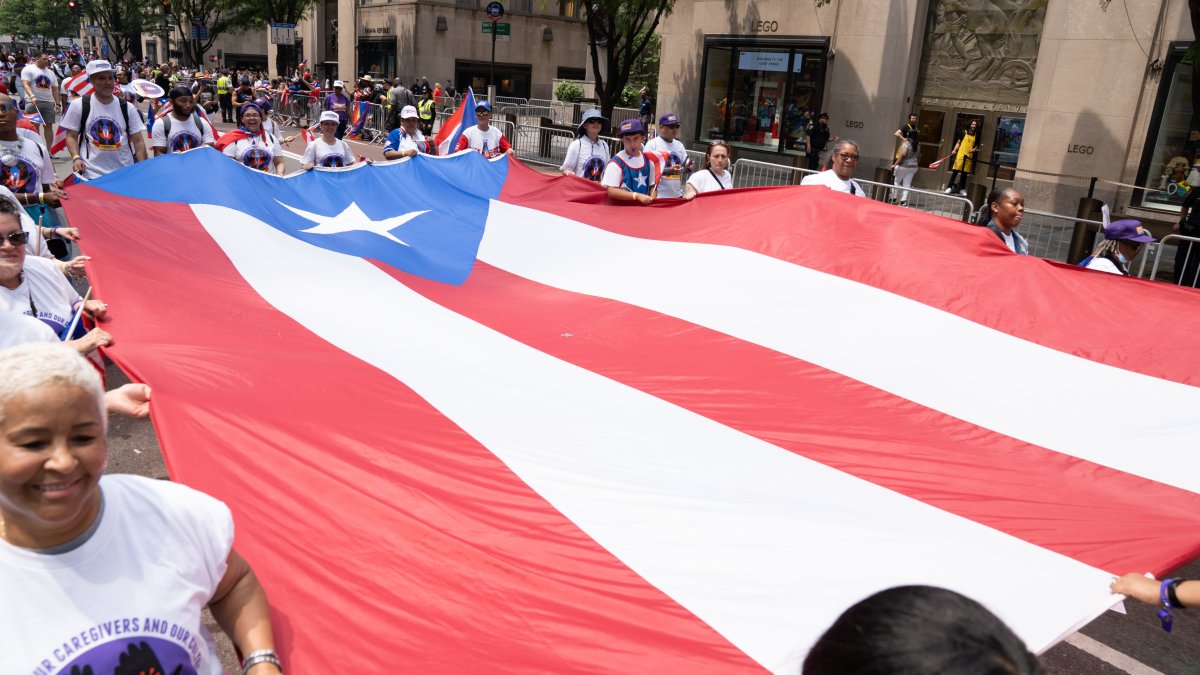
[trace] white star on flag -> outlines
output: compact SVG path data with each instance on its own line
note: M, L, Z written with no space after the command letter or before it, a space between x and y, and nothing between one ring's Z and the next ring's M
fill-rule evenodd
M636 180L638 187L646 187L647 183L647 177L644 175L639 175Z
M313 227L302 231L306 233L321 234L338 234L355 231L371 232L405 246L411 245L391 234L391 231L401 226L416 217L429 212L428 210L415 211L382 220L374 220L367 216L353 201L339 214L332 216L324 216L306 212L283 203L276 201L297 215L318 224Z

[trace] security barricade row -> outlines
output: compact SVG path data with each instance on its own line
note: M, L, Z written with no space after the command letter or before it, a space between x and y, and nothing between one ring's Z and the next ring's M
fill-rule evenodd
M1026 209L1022 217L1019 231L1028 243L1030 255L1061 262L1067 262L1072 237L1077 223L1096 225L1097 233L1093 240L1091 250L1102 237L1103 223L1099 221L1084 219L1078 217ZM984 222L982 213L977 222ZM985 203L980 210L987 208Z
M524 162L557 167L562 165L569 146L576 136L570 130L526 125L518 125L514 136L510 140L518 157Z
M1130 269L1131 275L1143 278L1148 278L1193 288L1200 287L1200 237L1187 236L1179 234L1168 234L1157 242L1146 245L1136 272Z
M819 172L811 170L749 159L738 159L732 166L735 187L752 187L798 185L804 176ZM963 221L969 221L974 207L969 199L960 196L916 188L908 188L907 203L903 207ZM855 178L856 182L863 186L867 197L878 200L899 202L904 190L892 184Z

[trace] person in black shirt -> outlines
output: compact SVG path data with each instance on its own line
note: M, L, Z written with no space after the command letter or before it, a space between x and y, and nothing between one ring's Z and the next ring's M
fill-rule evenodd
M818 170L825 164L821 160L827 145L830 141L837 141L840 137L831 135L831 131L828 126L829 113L823 112L818 117L817 121L811 124L808 130L806 149L808 169L813 170Z
M1180 285L1190 286L1194 288L1198 286L1198 273L1200 273L1200 244L1187 241L1179 241L1177 248L1175 262L1175 270L1176 282ZM1200 192L1200 188L1193 187L1183 200L1179 221L1172 228L1175 233L1190 237L1200 237L1200 209L1193 208Z

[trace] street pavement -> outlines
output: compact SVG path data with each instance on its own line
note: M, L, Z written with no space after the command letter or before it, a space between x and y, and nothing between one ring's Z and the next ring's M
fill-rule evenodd
M1126 602L1128 615L1110 610L1041 656L1046 672L1052 675L1154 675L1160 673L1167 675L1200 673L1200 617L1185 611L1176 611L1173 632L1167 635L1160 627L1154 608L1134 602ZM109 473L130 473L160 479L170 479L153 426L149 421L112 416L109 434ZM239 672L232 646L208 615L208 626L217 638L226 672ZM382 146L349 141L355 152L368 159L383 161ZM107 367L107 386L112 389L130 380L121 370L111 363ZM287 165L289 173L299 168L299 156L304 148L298 138L288 150ZM1171 575L1189 578L1200 578L1200 559L1196 559ZM69 162L65 152L54 158L59 177L69 174ZM87 224L77 224L83 231L83 250L86 254ZM233 125L217 124L219 132L231 129ZM1015 569L1010 572L1018 576L1022 571ZM120 312L119 305L109 311ZM552 173L552 169L536 167ZM120 334L113 336L119 342Z

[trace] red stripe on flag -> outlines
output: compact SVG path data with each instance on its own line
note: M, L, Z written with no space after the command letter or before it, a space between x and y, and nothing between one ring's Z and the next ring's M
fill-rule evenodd
M990 230L943 218L909 212L873 200L836 193L829 199L813 200L805 197L825 188L757 188L702 195L691 209L686 202L663 202L650 207L628 207L614 220L604 189L583 181L563 181L539 173L513 161L500 200L569 218L608 231L646 239L726 245L760 253L906 297L1020 338L1099 363L1200 387L1200 361L1193 353L1194 336L1200 335L1200 312L1194 311L1200 297L1194 289L1094 272L1038 258L1012 254ZM796 223L826 223L825 227L804 227L804 245L795 245ZM1145 321L1153 321L1155 341L1146 341ZM1062 301L1063 297L1079 297L1078 313ZM781 190L791 191L790 200L771 199ZM846 239L845 232L857 233L853 240ZM1105 307L1098 313L1091 304Z
M376 262L378 267L435 302L532 347L829 466L1102 569L1164 572L1200 556L1200 544L1178 533L1200 530L1200 495L1035 446L935 411L826 369L672 317L611 300L551 288L478 262L467 282L459 288L415 277Z
M389 664L383 668L437 672L761 672L761 667L702 622L627 568L536 494L492 454L397 380L332 346L266 303L250 288L186 206L117 198L86 184L73 188L68 215L97 224L85 241L87 254L123 262L93 274L97 293L113 305L108 327L121 341L108 354L135 379L154 386L153 415L172 477L220 498L232 507L238 531L237 545L263 581L275 610L275 631L290 671L340 673L350 664ZM161 245L187 251L187 268L155 253Z

